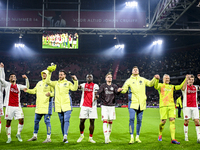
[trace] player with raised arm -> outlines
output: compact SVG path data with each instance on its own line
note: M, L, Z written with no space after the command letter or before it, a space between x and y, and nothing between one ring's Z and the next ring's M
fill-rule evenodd
M105 77L106 83L103 83L100 87L96 95L97 98L101 97L102 101L101 110L102 119L103 123L103 130L105 139L105 143L107 144L112 141L110 141L110 135L111 133L113 120L117 119L116 118L115 107L115 96L119 94L122 90L122 88L118 88L118 86L112 83L112 75L111 73L107 73Z
M52 114L52 101L53 101L51 97L54 97L54 89L45 83L46 78L48 73L48 70L43 70L41 73L42 79L43 80L39 81L33 89L24 89L24 92L26 92L30 94L36 94L36 106L35 113L34 128L33 137L27 141L36 141L37 139L37 135L39 128L39 123L43 116L44 116L44 121L46 125L47 133L47 137L45 141L42 143L47 143L51 142L51 127L50 118Z
M200 135L199 126L200 128L199 119L199 112L197 100L197 91L199 91L200 89L200 87L195 85L193 85L195 76L191 75L188 80L187 85L185 83L183 87L182 86L183 102L183 107L184 121L184 125L185 141L188 141L188 129L189 119L192 118L196 127L197 138L197 142L200 143ZM200 73L197 77L200 79Z
M4 114L3 109L3 94L4 86L3 88L1 82L0 85L0 134L1 132L1 116L5 115ZM4 64L2 63L0 63L0 78L4 79L5 81L5 79Z
M137 128L136 142L141 143L141 140L139 139L140 131L142 123L143 112L146 108L146 98L147 100L146 93L146 86L150 87L154 86L156 79L157 81L160 77L159 75L155 75L153 79L151 81L139 76L139 70L137 66L134 66L132 70L132 74L130 78L126 80L125 84L123 85L121 93L124 94L128 91L128 97L129 103L128 101L129 117L130 117L129 122L129 129L131 137L131 139L129 143L130 144L134 143L134 136L133 138L134 131L134 127L135 113L137 116L137 125L136 130Z
M159 83L159 81L156 81L154 88L157 90L158 90L159 96L159 100L160 116L161 122L159 125L159 134L158 141L162 141L162 132L167 119L169 118L170 123L171 141L172 144L181 144L175 138L175 124L176 112L174 100L173 96L173 92L179 90L181 90L184 85L187 84L188 76L188 74L186 77L184 81L179 85L173 85L169 84L170 82L170 76L166 74L163 77L163 83Z
M75 75L71 76L74 82L74 84L73 84L69 81L66 78L66 73L64 70L60 70L59 73L59 80L57 81L52 81L50 80L52 72L55 71L56 67L56 65L51 65L53 66L50 66L46 69L50 72L47 75L46 83L54 88L55 92L55 98L54 96L55 102L55 112L58 112L59 117L61 124L61 128L63 136L63 141L64 143L68 143L68 139L67 138L69 126L69 121L71 116L72 108L72 102L70 97L69 90L73 91L77 91L78 87L78 81Z
M16 136L18 139L18 141L22 142L21 134L22 128L23 130L24 119L24 115L21 107L20 98L20 90L22 90L26 88L29 88L29 84L28 79L26 75L22 75L22 77L26 79L26 85L16 84L17 79L15 74L13 73L12 72L9 76L9 80L10 82L5 81L3 78L0 78L0 80L1 84L5 87L5 91L6 93L4 101L4 106L6 106L5 114L6 126L6 130L8 139L6 143L11 143L11 122L13 118L19 120L18 129Z
M87 83L80 84L78 88L82 90L82 93L80 106L81 108L79 117L80 119L80 136L78 140L76 141L79 143L83 140L84 136L85 121L86 119L90 119L90 125L89 130L90 132L89 139L88 141L92 143L97 143L93 140L94 124L94 120L98 118L97 111L97 101L95 97L95 95L99 89L99 87L97 84L93 83L93 76L92 74L88 74L86 77Z

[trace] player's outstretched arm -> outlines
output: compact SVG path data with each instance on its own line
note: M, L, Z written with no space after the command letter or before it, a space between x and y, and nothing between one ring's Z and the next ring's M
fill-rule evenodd
M78 80L76 76L74 75L71 76L74 82L74 83L73 85L70 81L70 86L69 84L70 87L68 88L72 91L77 91L78 87Z
M6 81L5 80L5 74L4 69L4 65L1 61L0 66L0 85L1 83L3 87L5 87L10 83Z
M184 91L186 89L187 83L189 79L190 75L186 75L186 80L184 84L183 85L182 89L180 90Z
M0 66L0 78L3 78L5 81L5 73L4 69L4 65L1 61Z
M175 85L174 89L175 88L175 90L181 90L183 88L184 82L187 85L187 81L186 80L187 80L187 76L184 80L180 85ZM186 82L186 83L185 82Z
M103 84L102 84L99 89L95 94L96 99L98 99L100 94L103 92Z
M128 91L129 86L130 82L129 84L129 78L124 84L122 88L122 89L121 93L124 94Z
M19 84L20 91L21 90L28 89L29 87L29 81L26 75L22 75L22 78L24 78L26 83L26 85Z
M146 79L145 80L145 85L149 87L150 87L154 86L156 81L158 80L159 82L160 77L157 73L151 81Z

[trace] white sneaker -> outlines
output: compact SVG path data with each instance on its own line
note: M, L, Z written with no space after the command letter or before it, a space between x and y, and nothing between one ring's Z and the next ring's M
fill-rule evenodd
M81 135L77 141L77 143L79 143L83 140L84 136L85 135Z
M187 136L186 138L185 136L185 141L189 141Z
M89 138L88 142L95 143L97 143L91 138Z
M48 143L52 141L50 140L52 139L48 138L46 140L41 143Z

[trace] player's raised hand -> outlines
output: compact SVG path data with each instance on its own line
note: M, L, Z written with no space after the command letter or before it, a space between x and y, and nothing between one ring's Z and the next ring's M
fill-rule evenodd
M119 89L116 91L120 92L124 89L120 88L117 88Z
M160 79L160 77L157 73L154 77L157 79Z
M74 75L71 76L73 80L77 81L77 77Z
M27 88L24 88L23 91L26 92L27 92Z
M4 65L1 61L0 66L2 68L4 68Z
M27 79L27 76L26 75L22 75L22 78Z
M186 74L188 75L186 75L186 80L190 80L189 79L191 75Z
M197 78L200 79L200 74L199 75L198 73Z
M47 95L45 96L50 97L50 93L49 92L45 94Z

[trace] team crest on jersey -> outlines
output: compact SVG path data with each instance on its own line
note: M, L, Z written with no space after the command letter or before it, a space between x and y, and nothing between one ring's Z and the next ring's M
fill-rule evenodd
M113 90L115 88L111 87L110 90Z
M45 87L48 87L48 84L46 84Z
M142 82L142 81L140 80L139 82L141 86Z
M135 82L132 83L135 84Z
M92 88L92 86L89 87Z
M67 84L67 83L65 83L64 85L66 88Z

